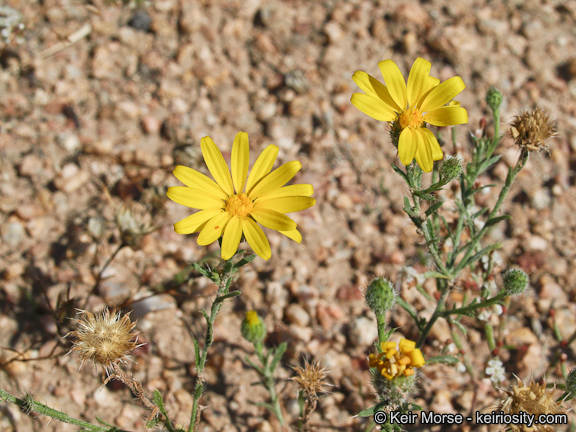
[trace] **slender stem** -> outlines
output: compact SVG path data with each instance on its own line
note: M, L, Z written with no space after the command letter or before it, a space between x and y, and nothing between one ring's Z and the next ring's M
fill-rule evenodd
M381 313L383 314L376 314L378 333L379 343L385 342L387 332L386 330L385 313Z
M29 394L23 399L18 398L1 389L0 390L0 401L7 401L20 407L25 412L29 414L34 411L39 414L48 416L62 422L71 424L82 427L84 430L96 432L128 432L117 428L94 425L71 417L67 414L49 407L43 404L36 402Z
M262 364L262 368L264 373L264 383L270 395L273 409L274 407L274 412L278 419L281 425L284 426L285 424L281 408L279 403L279 399L275 390L275 381L273 377L273 371L271 370L268 356L264 356L262 341L254 344L257 354Z
M437 320L442 314L442 310L444 309L444 306L450 292L449 287L443 279L436 279L437 283L438 289L441 293L440 299L439 299L434 312L420 336L417 343L416 347L421 347L423 344L432 327Z
M200 362L196 365L197 369L197 374L193 398L193 404L188 432L195 431L199 420L199 401L204 392L205 380L203 373L207 358L208 352L213 342L213 329L216 318L223 304L222 296L227 294L231 283L231 274L229 271L222 274L216 297L211 307L210 316L205 315L207 324L204 346L201 351Z
M495 216L499 210L508 194L512 184L516 177L527 161L529 153L525 150L523 150L515 167L510 169L509 170L505 183L500 193L496 204L487 219L488 221ZM455 269L454 273L456 274L469 264L468 260L474 252L477 245L490 228L490 226L485 225L476 236L472 239L464 256Z

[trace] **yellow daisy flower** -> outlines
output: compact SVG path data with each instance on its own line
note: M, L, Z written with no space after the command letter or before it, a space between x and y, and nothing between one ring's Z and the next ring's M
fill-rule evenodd
M352 78L366 94L356 93L352 95L351 102L360 110L376 120L392 122L393 130L399 133L398 152L402 164L408 165L415 159L424 172L432 171L434 161L442 159L443 153L433 133L425 127L426 122L439 127L468 123L468 112L457 102L451 100L466 87L460 77L453 77L442 83L436 78L429 76L431 63L421 58L417 58L410 71L407 85L398 67L392 60L384 60L378 64L385 81L385 85L363 71L357 71Z
M249 175L249 142L247 133L239 132L234 139L231 156L231 172L218 148L210 137L201 138L201 147L205 162L215 181L195 170L182 166L177 166L173 173L185 186L170 187L167 192L168 198L180 204L201 210L174 224L174 230L180 234L189 234L200 231L197 241L200 246L208 245L223 236L221 255L224 260L230 259L236 252L243 235L256 254L266 260L271 257L270 245L264 233L257 223L278 231L297 242L301 243L302 237L295 222L285 214L302 210L312 207L316 201L312 198L313 188L310 184L301 184L285 186L301 168L301 163L297 161L288 162L270 173L278 153L278 147L273 145L267 146L256 161Z

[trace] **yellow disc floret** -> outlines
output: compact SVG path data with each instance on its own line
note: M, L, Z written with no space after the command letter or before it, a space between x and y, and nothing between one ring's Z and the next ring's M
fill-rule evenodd
M242 193L238 195L233 195L228 198L225 209L228 212L233 216L238 216L243 219L249 215L253 208L253 203L246 193Z
M402 130L408 127L413 128L421 128L423 125L423 115L421 111L417 108L413 107L414 108L409 108L400 114L398 116L398 122Z
M395 342L382 342L381 345L382 352L376 355L370 353L369 362L369 366L378 370L382 376L390 380L400 376L413 376L415 372L413 368L423 366L425 361L420 349L416 348L416 342L402 338L399 343L397 351Z

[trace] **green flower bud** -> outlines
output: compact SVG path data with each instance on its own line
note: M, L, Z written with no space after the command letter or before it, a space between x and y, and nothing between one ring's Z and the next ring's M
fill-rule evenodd
M501 92L493 86L491 86L486 95L486 102L493 112L495 112L499 110L501 106L503 100L503 96Z
M503 280L503 290L506 294L508 296L520 294L525 291L528 285L529 281L529 277L526 272L519 268L512 268L505 273Z
M566 380L566 391L572 395L572 396L576 396L576 367L569 372L567 377Z
M447 156L442 162L440 166L440 179L442 182L447 183L452 180L458 177L463 171L461 159L459 156Z
M367 304L375 314L377 317L384 315L386 311L391 310L395 304L396 298L396 293L390 281L381 277L377 277L370 282L365 293L365 299Z
M249 342L254 343L259 343L263 341L266 336L266 329L265 325L263 321L259 316L256 311L248 311L241 325L241 333L244 338Z

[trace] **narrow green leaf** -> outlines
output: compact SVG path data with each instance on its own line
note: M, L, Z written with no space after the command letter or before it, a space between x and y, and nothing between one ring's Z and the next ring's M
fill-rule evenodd
M267 403L261 402L259 402L255 405L263 407L269 410L274 413L276 412L273 406Z
M423 272L423 277L426 278L434 278L439 279L437 278L446 279L452 279L452 277L451 275L447 275L443 273L436 271L428 271L424 273Z
M478 212L474 213L471 217L472 220L474 220L478 217L482 215L488 211L488 208L487 207L480 209Z
M196 271L204 276L209 279L212 280L212 276L210 271L207 269L196 263L192 263L193 266Z
M287 349L287 343L283 342L275 349L274 354L272 361L270 365L270 371L273 372L278 364L282 358Z
M374 416L374 414L382 408L386 407L388 404L385 402L381 402L373 406L362 411L355 416L358 417L369 417Z
M461 361L457 358L453 356L447 355L438 355L440 356L436 356L429 358L426 359L426 364L442 363L445 364L456 364L460 362Z
M513 219L512 218L510 215L502 215L504 216L495 217L487 220L485 224L485 227L488 227L494 225L503 220Z
M242 292L239 290L235 290L224 295L217 297L216 296L215 302L221 302L229 298L232 298L241 295Z
M258 371L261 375L264 375L264 370L259 366L258 366L254 363L246 356L244 358L247 363L253 368Z
M399 175L408 183L408 179L407 176L397 165L393 164L392 163L392 167L395 172Z
M257 255L255 254L251 254L247 256L238 261L235 265L236 269L237 267L238 269L251 262L255 259Z
M429 216L433 214L443 205L444 201L437 201L428 208L425 213L426 217L431 217Z

